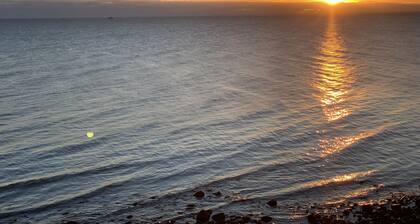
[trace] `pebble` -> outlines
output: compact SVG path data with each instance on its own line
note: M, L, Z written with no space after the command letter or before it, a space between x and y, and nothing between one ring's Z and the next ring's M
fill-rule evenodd
M273 200L268 201L267 204L268 205L271 207L273 207L273 208L277 206L277 201L273 199Z
M262 218L261 216L261 221L267 223L272 221L272 218L269 216L263 216Z
M210 219L211 213L212 215L212 210L201 210L201 211L197 213L196 220L198 224L202 224L207 223Z
M217 197L223 196L221 195L223 194L219 191L216 192L212 194Z
M202 191L199 191L195 192L193 196L197 198L201 198L200 199L204 197L205 195L206 194Z
M216 224L224 224L225 222L226 217L224 213L218 213L212 216L212 220L214 220Z

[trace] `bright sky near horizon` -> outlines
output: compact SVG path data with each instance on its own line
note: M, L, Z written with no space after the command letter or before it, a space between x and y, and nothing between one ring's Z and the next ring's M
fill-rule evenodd
M376 2L381 3L416 3L420 4L420 0L1 0L0 4L5 3L14 3L37 2L77 2L75 3L84 2L92 2L107 3L132 2L164 2L171 1L194 2L209 2L213 1L224 2L233 2L231 1L238 2L283 2L287 3L308 2L326 2L330 1L343 2L359 2L372 3Z
M346 6L341 8L346 12L420 12L420 0L0 0L0 18L42 18L93 17L133 17L178 16L246 15L274 15L288 13L300 13L304 10L311 9L319 10L320 7L329 5L338 5L343 2L359 2L355 4L341 4ZM398 5L389 5L387 6L381 3L398 3ZM303 3L301 4L276 4L278 3ZM315 7L313 3L319 3L324 2ZM379 4L361 4L364 3L375 3ZM415 6L411 4L405 3L415 3ZM198 3L207 3L205 4L196 4Z

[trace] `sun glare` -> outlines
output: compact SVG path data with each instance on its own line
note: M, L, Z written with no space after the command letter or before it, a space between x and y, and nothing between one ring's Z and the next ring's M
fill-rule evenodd
M325 0L326 3L330 5L335 5L339 3L344 2L344 0Z

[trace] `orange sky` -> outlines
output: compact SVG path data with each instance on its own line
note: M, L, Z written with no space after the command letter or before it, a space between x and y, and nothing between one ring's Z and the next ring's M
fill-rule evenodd
M281 2L285 3L314 2L325 2L328 0L0 0L0 4L11 3L37 2L46 2L57 3L70 2L77 3L90 2L94 2L106 4L112 4L126 2L166 2L170 1L185 2L252 2L256 3L261 2ZM420 0L340 0L343 1L353 2L366 3L400 3L398 4L405 3L415 3L420 4Z
M330 7L325 4L320 4L315 2L327 2L327 0L0 0L0 18L70 18L79 17L83 18L90 17L143 17L178 16L204 16L259 15L301 14L308 9L312 9L316 12L329 11ZM420 0L345 0L348 1L357 1L360 3L350 4L342 4L335 7L335 13L383 13L420 12ZM301 4L276 4L278 3L303 3ZM403 3L417 3L416 5L402 4ZM380 3L398 3L396 4L379 4ZM375 2L379 3L377 4L368 4Z
M0 0L2 2L53 2L57 3L64 2L96 2L107 3L130 2L157 2L173 1L194 2L210 2L214 1L223 2L283 2L287 3L310 2L324 2L328 0ZM349 2L355 1L363 3L372 3L376 2L383 3L416 3L420 4L420 0L341 0L344 1L351 1Z
M193 2L211 2L215 1L220 2L281 2L288 3L309 2L326 2L326 0L155 0L158 1L172 1ZM349 2L370 3L400 3L398 4L407 3L415 3L420 4L420 0L341 0L344 1ZM121 1L129 1L134 2L145 1L143 0L114 0L114 2Z

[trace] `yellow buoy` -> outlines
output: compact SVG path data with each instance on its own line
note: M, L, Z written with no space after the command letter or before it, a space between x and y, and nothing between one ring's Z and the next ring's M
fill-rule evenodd
M94 136L94 132L90 131L89 130L86 134L87 137L89 138L93 138Z

